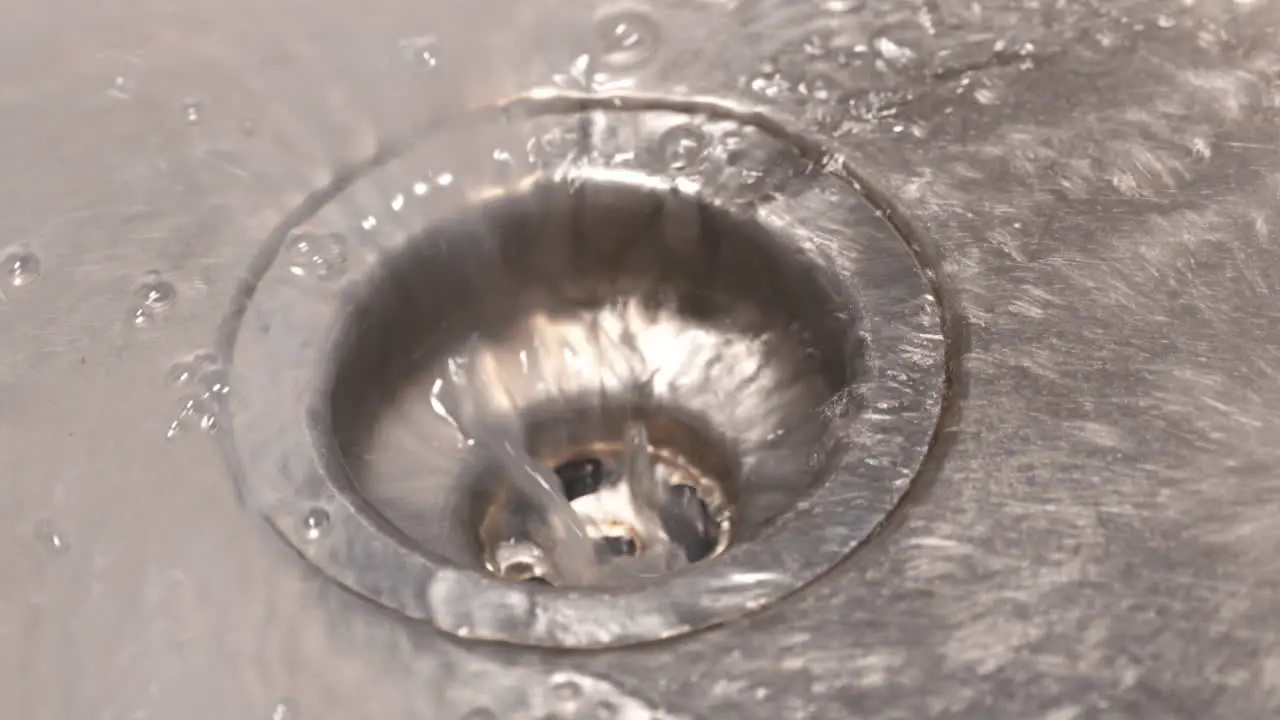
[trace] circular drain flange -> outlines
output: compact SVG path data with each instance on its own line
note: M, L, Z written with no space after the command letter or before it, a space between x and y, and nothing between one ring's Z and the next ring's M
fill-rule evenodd
M827 571L867 538L899 501L928 453L945 391L945 348L937 304L912 252L836 161L804 143L710 107L627 109L604 99L527 105L464 119L319 194L275 232L223 331L233 378L223 447L247 501L298 551L329 577L369 599L458 636L549 647L607 647L667 638L732 619L783 597ZM628 402L660 418L668 409L692 418L738 455L717 507L732 515L733 539L707 559L637 583L588 587L515 582L492 573L482 528L498 502L474 439L440 432L441 407L422 423L401 401L403 385L478 336L505 337L545 326L562 309L597 314L617 297L634 299L644 327L664 329L626 372L591 370L588 384L552 383L562 395L644 377L647 389ZM373 499L364 486L365 465L377 461L382 416L398 413L402 433L421 426L418 453L382 469L394 481ZM426 511L399 513L387 503L397 497L430 496ZM524 409L546 399L530 393L485 406ZM494 341L481 353L502 368L501 342ZM689 337L710 337L713 358ZM652 319L675 307L680 323Z

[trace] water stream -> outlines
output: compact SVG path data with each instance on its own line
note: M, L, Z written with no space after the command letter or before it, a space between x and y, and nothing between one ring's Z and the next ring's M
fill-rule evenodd
M499 467L535 514L546 535L538 545L558 582L578 587L660 575L685 563L685 552L667 537L669 489L656 463L647 427L640 419L632 419L623 426L616 472L589 502L597 515L606 514L611 522L588 522L574 506L555 470L531 455L526 445L519 411L535 397L564 386L566 375L597 374L599 398L618 393L619 384L627 397L645 397L643 356L626 335L594 315L585 323L533 322L533 329L513 343L498 346L475 339L446 361L431 388L432 411L452 425L466 444ZM610 552L605 541L612 526L625 527L628 539L643 551L632 553ZM530 538L509 538L514 542L528 542Z

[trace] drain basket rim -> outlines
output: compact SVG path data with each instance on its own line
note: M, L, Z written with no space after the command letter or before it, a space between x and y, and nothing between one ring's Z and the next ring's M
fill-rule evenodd
M861 233L848 239L860 260L849 267L850 283L859 296L867 375L841 392L856 395L865 410L842 420L840 458L829 477L749 543L729 546L722 554L646 585L620 588L552 588L530 583L517 584L479 570L456 568L421 548L393 526L354 489L334 440L329 417L323 361L333 330L332 316L348 301L339 284L300 286L277 261L267 268L234 336L233 393L229 401L231 427L222 440L233 472L247 498L291 546L332 579L366 598L460 637L553 648L602 648L669 638L728 621L779 600L824 574L870 536L897 504L924 461L935 433L945 386L945 347L936 299L910 248L863 192L834 172L821 172L808 192L836 216ZM775 202L766 202L744 221L765 223L773 233L830 237L830 227L815 227L810 217L789 214ZM677 182L649 173L626 171L617 175L630 183L641 176L643 188L686 192ZM424 142L388 167L430 159L431 142ZM302 519L319 508L328 516L324 529L306 528ZM283 402L254 399L255 385ZM586 168L579 179L598 180L599 168ZM294 227L282 226L276 233L286 236ZM690 199L704 203L711 200L696 193Z

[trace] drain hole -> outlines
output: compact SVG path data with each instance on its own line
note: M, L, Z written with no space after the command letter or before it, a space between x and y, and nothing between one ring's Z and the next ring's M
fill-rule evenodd
M539 548L547 560L545 578L554 584L578 584L581 580L563 577L565 543L575 544L580 536L589 547L587 552L606 584L665 574L710 557L726 547L732 534L734 489L740 474L740 464L732 448L701 419L682 417L675 411L623 402L611 403L608 398L597 395L576 399L569 397L529 408L523 417L526 460L518 465L527 468L548 467L562 490L561 504L568 517L549 517L544 509L528 506L528 493L518 491L519 478L509 478L512 493L492 500L480 531L482 545L505 545L512 537ZM507 570L499 570L502 577L512 577ZM502 467L491 471L503 475Z
M614 536L607 536L602 539L601 545L607 556L614 557L631 557L636 556L639 550L639 546L635 538L629 535L618 535Z
M681 485L673 486L669 510L662 519L665 532L677 544L684 548L686 558L689 563L695 563L707 558L716 550L718 530L707 503L698 496L697 491L692 485Z
M561 482L566 498L571 501L599 491L605 482L605 470L603 462L598 458L589 457L569 461L556 467L555 473Z
M514 580L524 580L536 578L536 572L535 568L531 563L523 561L516 561L507 565L502 568L502 573L504 577Z

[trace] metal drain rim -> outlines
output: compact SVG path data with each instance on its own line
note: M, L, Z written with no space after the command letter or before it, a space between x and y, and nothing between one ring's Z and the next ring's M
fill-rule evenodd
M335 329L330 315L345 302L342 283L296 283L276 254L224 328L225 352L232 360L234 392L229 402L230 427L222 442L245 497L297 551L332 579L375 602L459 636L537 646L579 648L618 646L666 638L727 621L766 605L809 583L841 560L870 535L896 505L929 452L945 390L945 350L937 304L913 254L882 215L847 181L828 171L817 178L810 197L877 237L848 239L859 244L854 282L861 295L869 376L857 389L866 411L850 419L840 464L832 476L752 543L731 547L715 560L643 587L620 590L563 590L517 585L474 571L447 566L420 551L356 492L334 445L325 403L313 388L323 386L321 362ZM457 158L459 138L447 133L427 139L336 193L307 222L356 236L346 261L367 268L381 247L416 231L447 210L469 204L495 184L461 178L410 212L384 213L393 187L440 155L444 143ZM494 143L528 138L497 121L465 136L466 152L493 154ZM765 203L756 218L787 232L825 233L806 217L768 216L779 208ZM678 191L678 183L651 174L622 172L628 178ZM276 250L305 218L293 217L272 235ZM498 187L522 183L519 171L498 179ZM530 118L556 118L563 101L544 114L531 113ZM599 108L611 108L606 98L592 98ZM351 218L364 218L357 228L349 227Z

